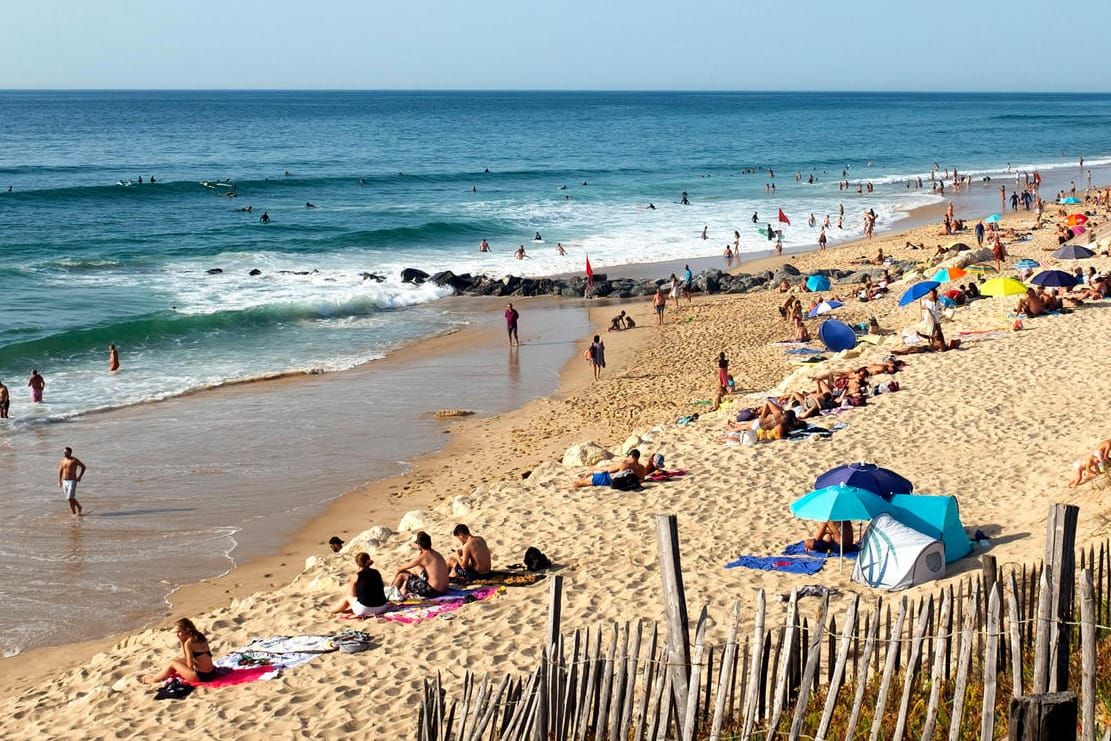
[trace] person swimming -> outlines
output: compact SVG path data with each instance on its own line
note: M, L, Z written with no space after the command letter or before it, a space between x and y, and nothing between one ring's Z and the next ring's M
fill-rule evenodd
M537 230L534 237L534 241L543 241L542 238L541 233Z

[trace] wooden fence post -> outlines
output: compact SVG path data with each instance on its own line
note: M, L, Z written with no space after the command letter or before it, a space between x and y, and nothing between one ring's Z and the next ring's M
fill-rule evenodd
M1051 587L1051 618L1055 624L1052 631L1049 679L1048 692L1054 692L1067 689L1069 685L1068 676L1072 616L1075 573L1075 543L1079 508L1073 505L1053 504L1050 509L1047 525L1046 546L1046 563L1054 566Z
M1096 699L1095 695L1096 673L1096 651L1095 606L1092 571L1086 568L1081 574L1080 602L1081 606L1081 645L1082 667L1081 697L1082 713L1082 741L1095 741L1095 713Z
M671 690L677 707L681 709L687 706L690 661L689 648L689 628L680 557L676 515L657 515L657 535L661 574L663 583L665 608L668 629L666 638L668 661L668 673L671 677Z
M1076 741L1077 697L1073 692L1056 693L1012 698L1009 709L1009 722L1008 737L1009 741Z
M546 638L546 647L552 647L559 639L561 628L562 592L563 576L558 574L549 576L549 608Z
M734 663L736 659L740 616L740 601L734 603L733 614L725 650L722 659L717 693L715 701L709 741L719 741L724 718L727 695L731 688L729 680L730 676L735 676Z
M987 645L985 650L983 668L983 698L981 720L981 741L992 741L994 728L996 688L997 688L999 646L1001 631L1001 608L1000 585L993 582L992 588L987 600L988 607L987 630Z

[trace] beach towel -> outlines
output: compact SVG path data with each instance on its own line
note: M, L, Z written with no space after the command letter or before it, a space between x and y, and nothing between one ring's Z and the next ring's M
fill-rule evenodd
M660 469L654 472L645 478L648 481L657 482L668 481L678 477L684 476L688 474L688 470L679 470L669 471Z
M389 610L376 616L360 617L346 614L345 619L356 620L376 617L384 621L408 624L416 624L459 609L466 604L487 599L504 590L504 586L496 587L492 586L473 589L452 588L445 595L425 600L409 600L392 604Z
M741 567L759 570L772 571L779 571L798 574L813 574L821 570L826 559L818 558L791 556L740 556L736 560L726 564L724 568L732 568Z
M491 571L488 575L464 582L469 586L529 586L545 578L544 573L504 571ZM520 568L524 568L523 564Z
M258 680L272 679L280 675L284 670L310 662L321 654L335 652L337 648L330 636L314 635L298 636L279 636L255 639L242 649L230 653L215 660L214 665L219 669L232 670L233 674L226 683L236 684ZM241 669L261 669L257 676L252 673L238 674ZM224 686L212 683L203 683L207 686ZM221 673L220 679L229 675Z
M813 551L805 548L805 541L800 541L796 543L788 545L783 551L784 555L799 556L807 556L819 559L824 559L840 557L841 555L839 547L835 547L832 552ZM858 546L855 546L844 553L844 558L849 559L855 559L858 553Z
M799 355L816 355L821 353L821 350L814 348L801 347L786 350L786 354Z
M274 667L270 664L237 668L220 667L218 659L217 664L218 677L208 682L187 683L197 687L217 688L242 684L253 682L274 671Z
M812 438L812 437L825 438L831 437L833 432L846 428L847 424L838 422L828 429L824 427L815 425L811 425L805 428L790 432L787 439L792 440L798 440Z

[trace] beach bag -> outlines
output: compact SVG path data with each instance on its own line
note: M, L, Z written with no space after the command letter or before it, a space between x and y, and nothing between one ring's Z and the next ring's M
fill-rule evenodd
M756 445L758 439L758 435L756 431L750 429L746 430L742 430L739 435L740 445L748 447Z
M182 681L179 677L175 677L158 689L155 695L155 700L176 699L183 699L193 692L195 687Z
M640 483L635 473L631 470L624 470L612 475L610 487L615 490L626 491L634 490L640 488Z
M332 641L341 653L352 654L362 652L372 648L372 643L370 635L363 631L352 630L348 630L336 635Z
M526 551L524 557L524 562L528 571L533 572L545 570L551 566L551 562L549 558L538 549L534 547L529 547Z

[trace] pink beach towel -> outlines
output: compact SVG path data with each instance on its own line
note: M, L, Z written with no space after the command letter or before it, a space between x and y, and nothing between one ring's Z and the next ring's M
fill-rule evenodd
M270 665L260 665L233 669L218 676L213 680L208 682L185 682L196 687L215 688L224 687L254 682L275 669Z
M433 618L439 615L457 610L466 604L468 597L475 601L486 600L498 592L499 588L495 587L488 587L468 591L454 590L447 595L417 603L397 603L390 611L376 616L381 620L406 624L416 624Z

